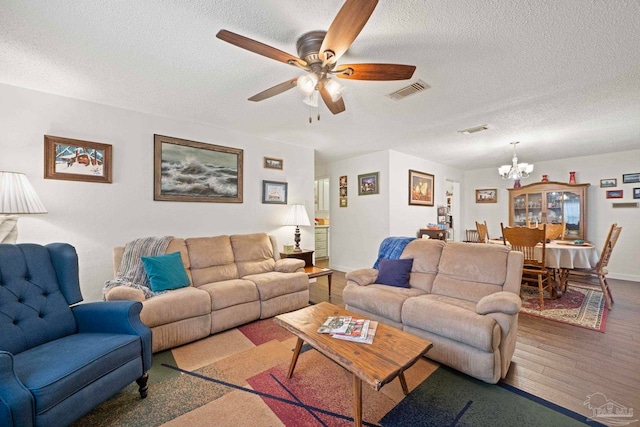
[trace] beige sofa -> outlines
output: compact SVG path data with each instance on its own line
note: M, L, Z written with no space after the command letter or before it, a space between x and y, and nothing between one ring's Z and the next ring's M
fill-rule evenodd
M275 238L264 233L239 235L190 238L173 238L165 253L179 252L191 283L188 287L177 289L146 299L142 291L124 286L113 287L104 295L107 301L127 299L141 300L143 307L140 318L152 331L153 353L203 338L209 335L259 319L263 319L307 306L309 301L309 280L304 270L304 261L297 259L280 259ZM114 251L114 271L118 269L125 247L116 247Z
M434 344L427 354L428 357L486 382L495 383L506 376L515 348L519 311L521 306L520 289L523 261L522 252L510 251L506 246L462 243L446 243L439 240L419 239L411 242L405 247L400 259L413 258L408 288L376 284L378 269L361 269L346 274L347 284L343 292L343 300L349 310L430 340Z

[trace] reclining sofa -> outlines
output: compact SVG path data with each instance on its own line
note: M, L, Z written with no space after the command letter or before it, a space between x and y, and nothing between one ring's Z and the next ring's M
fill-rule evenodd
M134 381L138 382L141 398L147 395L147 372L152 363L151 332L140 320L139 315L142 305L133 301L80 303L82 299L79 283L77 253L69 244L55 243L44 246L33 244L0 244L0 426L58 426L69 425Z
M343 300L348 310L430 340L434 345L425 356L489 383L495 383L506 375L515 349L519 311L521 306L520 291L523 261L523 254L501 245L483 245L451 242L429 239L417 239L408 243L400 255L400 259L413 259L407 288L378 283L379 270L371 268L356 270L346 274L347 284L343 292Z
M173 290L148 298L139 290L124 286L117 286L107 291L104 298L108 301L133 299L142 303L141 321L150 327L153 335L153 353L175 347L253 321L270 317L307 306L309 301L309 279L304 270L304 261L290 258L280 259L275 238L263 233L190 238L172 238L165 253L179 252L190 282L189 286ZM114 252L114 272L118 269L125 247L115 247Z

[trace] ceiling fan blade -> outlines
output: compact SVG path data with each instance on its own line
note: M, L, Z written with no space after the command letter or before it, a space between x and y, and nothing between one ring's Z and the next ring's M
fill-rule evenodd
M415 71L416 67L412 65L392 64L385 64L368 63L364 64L341 64L333 73L336 77L344 79L365 80L376 80L381 81L410 79Z
M284 92L296 86L297 84L297 78L292 79L272 87L253 96L247 99L251 101L258 102L263 100L274 96Z
M306 61L270 46L246 37L223 29L216 34L216 37L231 44L258 54L287 64L294 65L292 62L296 63L305 68L307 65Z
M331 97L329 93L322 85L319 89L321 97L328 108L334 115L345 111L345 105L342 97L338 99L338 100L334 102Z
M378 0L347 0L334 19L326 34L320 49L320 57L327 62L335 62L350 46L367 22L377 4Z

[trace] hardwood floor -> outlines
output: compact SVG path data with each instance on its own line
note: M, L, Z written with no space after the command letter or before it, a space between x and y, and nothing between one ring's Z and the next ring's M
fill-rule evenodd
M589 416L593 413L584 403L589 395L599 393L627 408L633 408L635 414L640 413L640 283L609 279L615 303L607 315L606 332L602 333L526 315L520 315L517 345L508 375L503 381L525 391L581 414ZM346 283L344 273L335 271L332 278L332 295L328 296L327 277L320 278L310 286L310 298L312 302L328 301L343 307L342 292ZM328 267L328 259L317 262L319 267Z

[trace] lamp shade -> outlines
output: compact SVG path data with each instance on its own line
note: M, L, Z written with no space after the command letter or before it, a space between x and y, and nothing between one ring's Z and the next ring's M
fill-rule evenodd
M0 171L0 214L30 214L47 213L46 209L40 200L34 189L25 175L21 173Z
M294 204L290 205L289 209L284 225L297 226L311 226L309 219L305 206L301 204Z

